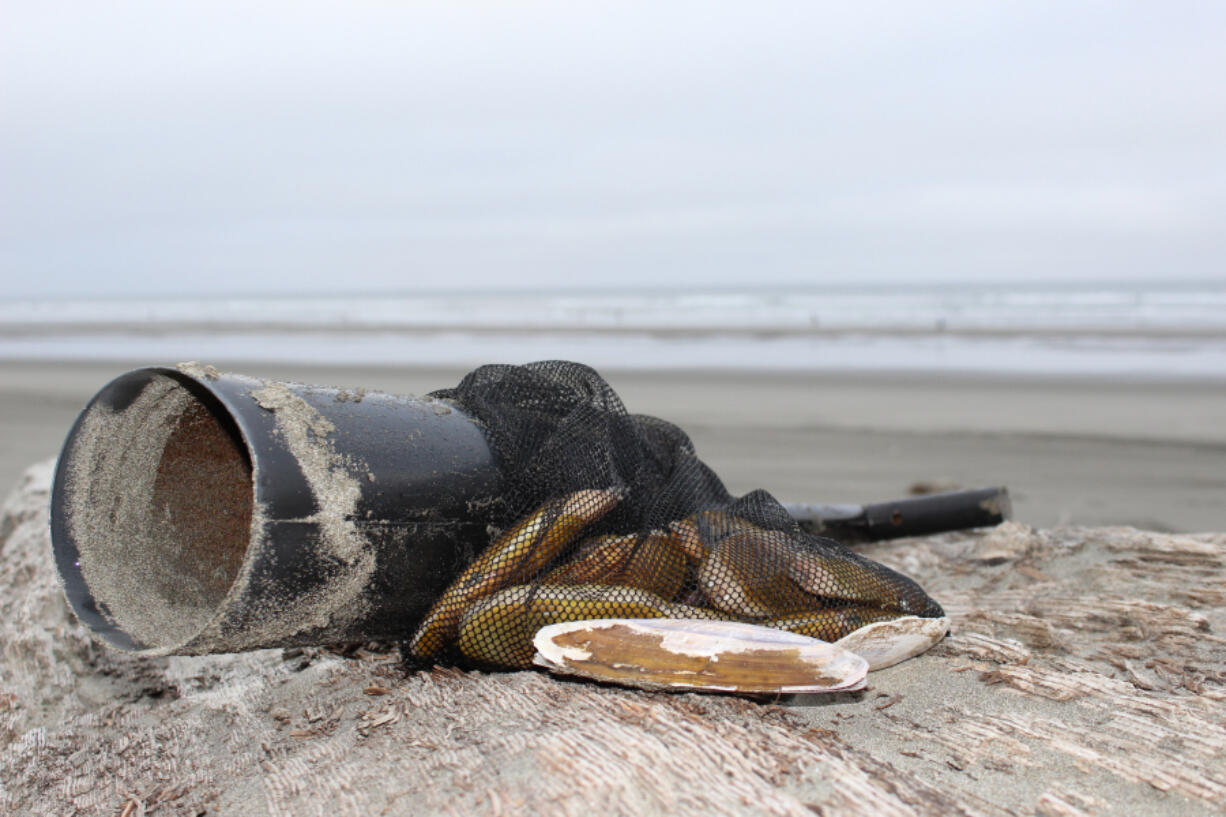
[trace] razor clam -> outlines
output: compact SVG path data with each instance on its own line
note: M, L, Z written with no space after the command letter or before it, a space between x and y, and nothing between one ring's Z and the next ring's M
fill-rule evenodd
M661 597L635 587L594 585L548 586L543 585L521 585L505 589L475 603L465 611L459 629L458 648L466 657L490 664L523 668L531 666L534 651L533 636L542 627L556 623L607 617L662 618L670 615L672 606Z
M679 619L696 619L722 621L728 621L737 620L736 617L718 610L705 607L700 607L682 603L673 603L668 606L668 617Z
M564 622L543 627L534 637L535 663L553 672L651 690L712 691L751 694L809 693L844 691L862 688L868 668L867 660L843 648L797 634L740 622L681 619L605 619Z
M808 594L822 598L852 601L863 601L863 595L852 586L848 586L837 567L828 563L817 553L796 549L789 557L786 575Z
M920 654L926 651L944 638L949 629L950 621L949 617L929 618L905 616L890 620L871 623L856 630L834 642L838 646L856 653L867 660L870 671L879 670Z
M679 592L686 576L686 561L684 553L673 534L654 531L644 536L634 534L618 536L604 536L582 543L577 553L567 562L553 570L540 581L547 585L599 584L635 586L670 600Z
M699 511L684 518L669 523L669 529L677 538L678 545L690 561L700 562L707 557L712 545L736 534L760 534L768 531L736 515L720 511Z
M546 585L591 583L599 580L599 577L620 571L631 554L638 537L631 535L606 535L584 541L580 543L575 554L567 561L552 570L540 580Z
M847 607L819 609L793 615L762 620L760 624L831 642L835 641L873 623L883 622L897 618L902 614L864 605L855 605Z
M699 528L693 517L689 517L669 523L669 529L676 539L679 547L689 560L693 562L700 562L705 558L708 549L702 538Z
M698 583L706 597L718 609L743 618L756 619L784 615L792 611L797 602L795 591L791 591L785 572L790 539L785 533L757 529L730 534L709 551L699 567L697 575Z
M766 529L730 512L706 510L695 513L691 518L699 529L701 535L704 540L713 543L735 534L751 534L765 532Z
M582 528L602 517L617 504L619 497L613 491L588 489L549 501L508 530L486 549L444 592L429 610L410 642L409 651L418 658L434 656L456 637L461 616L475 602L509 585L522 581L536 573L568 545Z

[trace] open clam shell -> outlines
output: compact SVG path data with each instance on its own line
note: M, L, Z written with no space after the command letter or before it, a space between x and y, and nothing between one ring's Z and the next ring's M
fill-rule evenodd
M850 651L819 640L776 629L737 622L684 619L597 619L557 623L539 629L533 640L537 653L533 662L554 672L652 690L715 691L754 694L809 693L845 691L862 688L869 662Z
M870 671L876 671L923 653L943 639L950 627L949 617L927 618L912 616L905 616L885 621L877 622L861 627L836 641L836 645L863 657L868 663Z

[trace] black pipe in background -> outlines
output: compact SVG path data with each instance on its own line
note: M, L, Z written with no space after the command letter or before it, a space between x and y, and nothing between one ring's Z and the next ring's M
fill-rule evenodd
M826 505L785 503L785 507L806 531L848 542L874 541L996 525L1009 519L1012 514L1011 501L1005 486L979 489L947 492L864 505Z

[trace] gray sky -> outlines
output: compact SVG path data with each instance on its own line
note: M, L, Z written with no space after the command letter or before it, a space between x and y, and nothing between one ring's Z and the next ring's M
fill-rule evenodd
M1168 275L1223 280L1226 269L1226 2L1201 2L665 3L576 4L559 2L107 3L4 0L0 34L0 295L298 291L531 286L658 286L1129 278Z

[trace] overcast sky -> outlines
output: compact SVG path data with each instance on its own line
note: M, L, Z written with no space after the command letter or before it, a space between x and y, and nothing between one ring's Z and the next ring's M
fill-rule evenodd
M1226 278L1226 2L1093 2L617 3L475 2L112 3L3 0L0 49L0 295L372 290L458 287L657 286L1133 278L1171 275L1220 281Z

